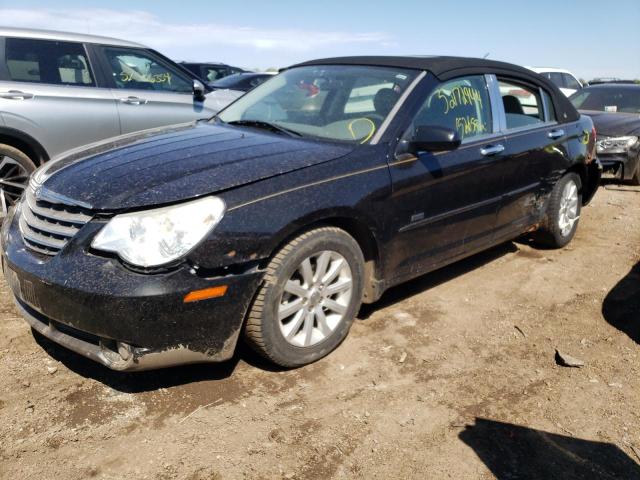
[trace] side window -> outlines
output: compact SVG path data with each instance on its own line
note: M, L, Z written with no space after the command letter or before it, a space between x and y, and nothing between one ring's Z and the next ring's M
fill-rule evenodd
M579 83L572 75L565 73L563 75L564 79L564 83L566 88L577 90L581 88L580 84Z
M181 72L160 60L150 53L141 50L114 48L104 48L105 56L111 67L111 73L117 88L176 92L181 93L192 93L193 89L192 82L184 77Z
M459 78L440 84L427 98L413 120L408 133L410 137L418 126L440 126L449 128L458 132L462 140L492 133L492 118L489 93L484 76L478 75Z
M544 122L544 112L541 101L540 94L538 89L506 81L500 80L499 86L506 117L506 123L507 129L511 129L533 125Z
M75 85L90 86L94 85L93 77L83 45L78 43L14 38L6 38L5 61L9 75L10 81L43 83L58 85Z
M549 72L548 77L551 81L553 83L559 88L565 88L564 79L562 74L558 72Z
M210 82L221 79L228 75L226 67L204 67L205 72L204 77Z

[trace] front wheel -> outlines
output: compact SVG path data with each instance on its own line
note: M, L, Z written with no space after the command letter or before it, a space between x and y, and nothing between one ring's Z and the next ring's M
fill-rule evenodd
M0 218L4 217L11 206L15 205L21 196L27 184L29 176L36 168L30 158L21 151L8 145L0 144Z
M556 184L551 194L544 219L539 230L534 236L536 240L545 245L552 248L561 248L568 244L573 238L577 229L581 212L582 203L581 198L581 188L582 186L580 176L571 172L563 176Z
M264 357L281 366L296 367L314 362L334 350L346 336L361 305L364 275L364 258L357 242L343 230L332 227L322 227L307 232L294 239L282 248L269 263L263 284L256 296L248 316L244 332L246 340L251 347Z

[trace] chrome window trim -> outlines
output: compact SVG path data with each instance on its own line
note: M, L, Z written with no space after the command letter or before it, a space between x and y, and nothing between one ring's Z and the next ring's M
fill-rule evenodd
M504 132L498 132L494 132L487 134L470 137L465 138L461 141L460 148L474 145L475 144L485 143L492 140L502 138L504 137Z
M374 135L372 139L369 143L371 145L377 145L396 115L407 99L412 92L421 80L425 77L427 72L423 70L406 89L400 97L383 122L378 130Z
M503 131L504 135L509 137L522 134L523 133L527 133L538 130L542 130L558 124L558 122L544 122L535 124L519 127Z

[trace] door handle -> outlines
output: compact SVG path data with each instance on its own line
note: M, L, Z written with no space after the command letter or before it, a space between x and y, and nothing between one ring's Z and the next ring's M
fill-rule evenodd
M11 90L9 91L0 93L0 98L8 99L21 100L32 99L34 96L34 94L20 91L16 90Z
M129 96L129 97L119 99L121 103L123 103L133 105L137 105L146 104L147 100L145 99L133 96Z
M548 137L551 139L557 139L565 135L565 134L564 130L560 129L555 129L548 132Z
M495 144L497 145L492 145L486 146L480 149L480 153L484 156L490 156L498 154L504 151L505 147L504 146L500 144Z

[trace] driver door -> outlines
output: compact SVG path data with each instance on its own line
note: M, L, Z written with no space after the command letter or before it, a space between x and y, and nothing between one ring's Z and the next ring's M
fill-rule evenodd
M112 85L112 93L116 100L123 134L161 126L188 122L213 116L217 111L206 107L203 101L195 100L193 93L193 79L180 70L149 50L108 46L100 49L105 67Z
M436 85L422 101L422 105L404 134L402 141L409 142L414 138L416 127L436 125L458 131L462 142L456 150L444 152L419 152L415 154L396 154L390 165L393 186L392 207L398 214L394 220L395 244L388 266L395 277L413 277L456 259L475 246L491 242L496 222L496 214L501 200L502 176L501 163L503 159L504 140L493 118L488 83L492 78L483 74L458 78Z

